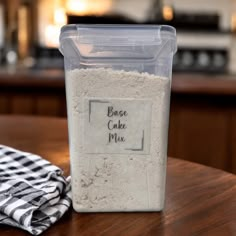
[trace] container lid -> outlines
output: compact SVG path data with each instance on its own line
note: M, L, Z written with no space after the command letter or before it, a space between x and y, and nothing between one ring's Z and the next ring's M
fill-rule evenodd
M90 44L102 46L117 46L119 45L124 46L147 45L161 45L162 43L170 40L172 45L172 52L175 53L177 49L176 42L176 31L173 27L166 25L104 25L72 24L70 25L66 25L61 28L60 41L60 50L64 56L64 54L62 46L62 42L67 39L76 40L77 43L84 44Z

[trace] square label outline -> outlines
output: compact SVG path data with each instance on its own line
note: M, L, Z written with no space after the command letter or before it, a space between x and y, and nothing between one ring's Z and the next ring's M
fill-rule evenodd
M88 120L90 124L92 110L91 105L93 102L98 103L112 103L109 101L113 100L126 101L136 101L134 102L141 101L145 101L150 103L150 118L148 126L149 134L149 142L151 145L151 134L152 114L152 110L153 102L151 99L127 98L114 98L92 97L83 97L84 111L88 110L85 107L87 107L87 101L89 104L88 111L89 115ZM86 154L90 154L94 155L99 154L128 155L132 155L137 154L141 156L142 155L150 155L150 144L147 151L146 152L146 153L138 153L138 151L142 151L144 152L144 136L145 136L144 131L143 129L141 140L141 147L139 148L126 148L123 150L132 151L130 152L125 153L111 152L90 152L85 150L89 148L85 148L85 139L86 127L85 122L86 124L86 118L84 118L84 133L83 137L84 141L84 153ZM87 117L87 115L83 117Z

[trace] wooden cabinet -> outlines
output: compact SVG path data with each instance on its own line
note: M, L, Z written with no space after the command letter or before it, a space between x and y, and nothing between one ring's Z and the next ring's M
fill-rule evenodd
M211 98L205 97L200 97L196 98L191 96L177 96L173 95L172 99L170 119L169 146L169 155L188 160L193 161L214 167L226 170L230 170L230 148L232 144L230 139L231 129L231 116L230 109L220 105L216 98L211 101Z
M236 175L236 77L230 76L219 76L215 78L213 76L193 75L179 75L174 75L172 86L170 117L169 140L168 155L171 156L196 162L235 173ZM66 117L66 106L64 77L63 72L56 71L52 72L39 71L38 73L28 72L10 75L6 73L0 75L0 114L19 114Z
M206 165L232 172L236 174L236 124L236 80L232 77L226 76L226 78L221 77L203 76L198 75L193 76L179 75L174 78L172 90L169 136L169 144L168 155L183 159L200 163Z
M231 129L230 136L231 149L230 150L231 153L230 153L232 158L230 158L230 162L229 164L231 168L230 168L232 173L236 174L236 112L234 109L231 113L231 120L232 126L229 128ZM236 102L235 105L236 107Z
M5 73L0 74L0 114L22 114L48 116L53 116L66 117L66 104L65 93L64 76L61 71L26 71L18 74L16 73L11 74Z

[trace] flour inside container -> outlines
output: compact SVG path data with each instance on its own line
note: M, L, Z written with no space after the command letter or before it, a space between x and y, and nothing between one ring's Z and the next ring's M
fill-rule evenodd
M158 211L163 209L164 202L168 128L170 89L170 79L146 73L98 68L93 69L75 69L66 71L66 86L69 132L73 201L74 209L80 212L135 211Z

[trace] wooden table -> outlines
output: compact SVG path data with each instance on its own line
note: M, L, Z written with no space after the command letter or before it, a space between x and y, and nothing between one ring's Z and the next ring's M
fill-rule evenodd
M163 235L172 236L215 235L230 236L236 235L236 176L222 171L197 164L172 158L169 158L168 163L166 202L165 210L161 213L119 213L81 214L75 213L71 208L59 221L43 234L49 236L63 235L74 236L86 235L90 236L99 235L123 235L127 236L138 235ZM0 116L0 143L41 155L63 169L67 176L69 173L69 161L67 131L67 122L63 119L10 116ZM6 226L0 226L0 236L8 236L12 235L17 236L28 235L26 232Z

